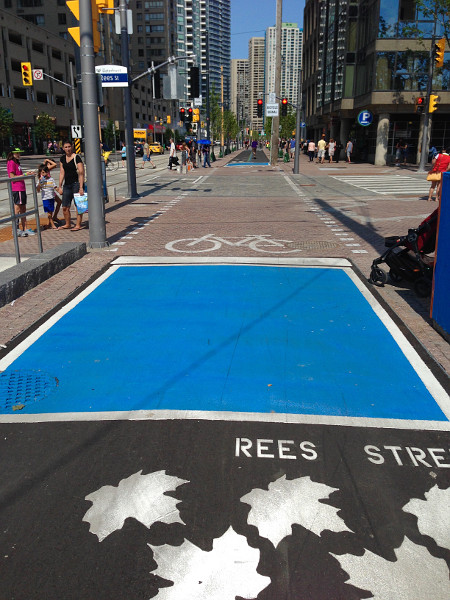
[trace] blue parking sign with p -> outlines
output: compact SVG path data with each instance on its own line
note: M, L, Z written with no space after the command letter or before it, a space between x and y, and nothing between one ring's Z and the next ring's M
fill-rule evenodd
M370 111L366 110L364 110L359 113L357 118L358 122L361 126L369 126L373 121L373 115Z

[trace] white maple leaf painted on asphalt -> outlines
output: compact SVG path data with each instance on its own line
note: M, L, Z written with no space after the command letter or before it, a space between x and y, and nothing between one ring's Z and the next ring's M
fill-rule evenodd
M403 507L403 511L411 513L417 516L418 520L418 528L421 534L432 537L440 547L450 549L450 488L442 490L436 484L429 492L425 493L425 500L413 498Z
M88 495L85 499L94 503L82 519L90 524L90 532L96 535L100 542L113 532L122 528L126 518L134 518L148 528L157 521L168 524L178 522L184 524L176 507L180 500L165 495L167 491L172 491L188 481L166 474L164 470L144 475L140 471L119 482L118 487L107 485Z
M340 556L333 555L339 562L342 568L350 577L346 583L371 592L373 600L450 600L450 589L449 572L446 562L442 559L433 557L424 547L417 545L405 538L403 543L395 553L397 558L395 562L388 561L379 556L368 551L361 557L348 554Z
M313 482L309 476L289 480L284 476L269 485L267 490L255 489L241 498L241 502L248 504L252 507L248 516L248 523L257 527L260 536L269 539L275 547L279 544L281 540L292 533L292 524L299 524L319 536L324 529L336 532L351 531L337 514L339 509L319 502L319 500L328 499L330 494L337 490L322 483Z
M256 598L260 591L270 584L270 577L259 575L256 571L260 556L259 550L251 548L248 544L245 537L238 534L230 527L225 534L213 542L213 549L207 553L187 540L179 547L167 545L157 546L149 546L154 554L154 559L158 565L156 575L175 583L172 587L160 588L158 595L158 600L234 600L236 596L248 599Z

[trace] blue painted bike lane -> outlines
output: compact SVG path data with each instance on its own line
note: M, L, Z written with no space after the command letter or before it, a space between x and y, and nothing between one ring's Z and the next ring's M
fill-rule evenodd
M266 259L262 262L229 259L180 261L122 258L103 276L0 361L2 405L0 432L5 442L0 474L4 488L1 516L9 525L5 536L6 598L113 598L154 597L158 600L243 598L265 600L304 598L354 600L370 597L403 600L447 600L449 592L450 409L448 395L418 354L344 260ZM23 564L40 577L40 586L21 576Z

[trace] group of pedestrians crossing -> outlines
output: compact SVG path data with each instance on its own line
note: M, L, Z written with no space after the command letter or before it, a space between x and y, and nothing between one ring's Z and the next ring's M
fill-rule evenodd
M331 138L327 141L324 133L318 141L317 144L313 139L307 140L303 143L304 152L309 156L309 162L314 162L314 158L318 164L324 164L326 158L328 158L329 163L337 162L339 164L341 153L344 148L343 144L338 140ZM346 161L350 164L353 150L353 142L350 138L346 144L345 151Z

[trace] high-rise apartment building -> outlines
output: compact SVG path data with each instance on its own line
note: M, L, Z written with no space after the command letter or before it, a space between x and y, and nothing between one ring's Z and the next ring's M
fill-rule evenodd
M75 18L67 7L65 0L4 0L4 10L24 20L23 24L17 25L17 30L26 35L26 22L35 25L42 32L38 36L44 43L48 32L61 38L66 41L74 57L75 69L75 77L79 76L79 62L77 56L77 48L68 32L68 28L77 25ZM101 47L96 57L96 64L121 64L121 56L120 37L116 36L112 25L113 17L102 14L98 25L101 37ZM118 120L123 129L123 102L120 95L111 88L104 88L104 105L100 110L101 125L106 125L107 119ZM45 63L45 73L58 79L58 74L61 70L57 63L53 64L51 57ZM42 62L39 53L31 56L32 67L37 68ZM71 79L63 79L67 83ZM43 107L44 112L49 112Z
M185 85L185 100L189 100L192 96L190 77L190 67L194 65L200 67L200 88L201 94L205 99L206 95L207 78L206 74L209 64L209 75L210 89L214 88L216 93L220 95L222 82L221 77L223 68L224 99L225 105L229 104L230 94L231 18L230 0L177 0L177 56L193 54L195 58L180 62L180 74L184 77Z
M250 127L254 134L260 132L263 127L263 117L258 117L257 112L257 100L264 97L264 71L265 49L265 41L264 37L252 37L249 41L249 109Z
M231 59L231 98L230 109L237 117L239 123L243 125L249 122L249 63L248 59Z
M380 0L376 2L364 0L306 0L304 16L303 86L306 103L307 137L318 139L323 133L344 143L350 138L354 140L355 159L366 160L382 165L394 160L396 144L401 141L407 144L410 162L418 161L422 144L423 116L415 112L416 99L427 95L428 72L433 31L438 39L444 35L443 23L425 15L413 0ZM432 84L433 93L439 96L438 110L431 115L431 144L443 148L450 142L449 114L450 110L450 53L446 52L444 68L434 69ZM365 115L361 126L361 114Z
M229 107L230 97L230 70L231 48L231 0L208 0L207 5L207 24L209 39L209 57L210 85L220 92L221 88L221 77L223 71L223 81L224 101L225 107Z
M296 104L298 95L298 87L301 65L303 32L298 27L297 23L282 23L281 38L281 88L280 86L281 97L286 97L290 103ZM276 27L270 27L266 30L265 43L265 103L267 99L267 94L275 91L276 44Z
M133 33L130 37L130 60L132 77L137 77L153 66L157 66L165 62L169 57L177 54L177 20L178 4L177 0L130 0L129 5L133 15ZM167 123L170 115L170 127L176 122L177 108L177 100L162 99L162 78L167 72L167 66L156 71L153 77L145 76L133 84L132 92L133 126L140 128L147 128L158 130L162 125Z

